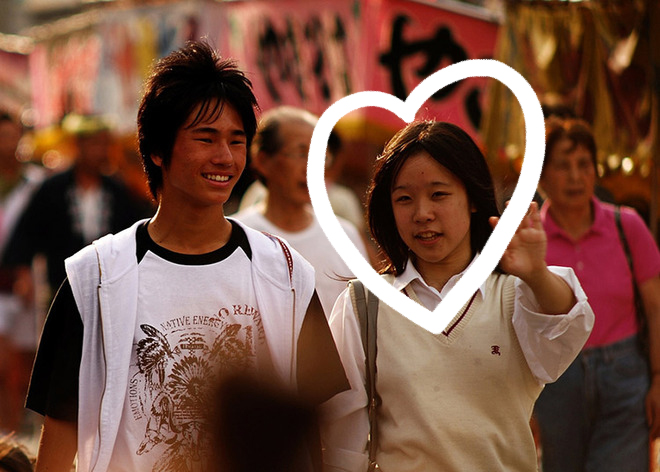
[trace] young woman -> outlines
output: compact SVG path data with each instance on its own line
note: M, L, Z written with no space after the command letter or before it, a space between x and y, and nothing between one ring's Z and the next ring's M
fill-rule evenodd
M381 302L378 310L376 389L378 400L376 412L378 436L375 461L384 472L493 470L522 471L536 470L536 454L529 423L533 405L544 384L555 380L578 353L593 326L593 313L572 269L547 267L544 260L546 243L537 208L534 203L495 270L439 336L428 332ZM392 138L377 161L375 176L368 195L369 228L384 257L383 275L394 287L432 311L478 255L499 219L492 181L486 161L477 146L463 130L449 123L426 121L409 124ZM330 321L352 389L337 395L323 406L329 425L324 432L326 470L367 471L366 447L369 430L365 384L365 360L355 305L354 286L350 285L337 300Z

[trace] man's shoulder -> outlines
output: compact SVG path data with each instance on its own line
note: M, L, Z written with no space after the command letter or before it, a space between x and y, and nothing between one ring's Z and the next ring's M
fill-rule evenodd
M647 232L648 228L639 213L633 208L628 206L612 204L607 202L597 201L601 214L609 228L614 228L616 223L615 220L615 215L617 211L619 212L622 225L627 234L631 232L631 236L640 232Z
M107 189L114 192L128 192L128 187L124 181L119 174L111 174L107 175L102 175L101 178L102 185Z
M43 175L38 184L38 188L35 194L36 198L46 198L50 201L53 197L61 199L64 197L66 188L67 188L73 184L73 172L70 168L50 175Z
M338 215L336 215L337 219L344 230L349 236L355 235L355 236L359 235L359 232L355 224L348 220Z

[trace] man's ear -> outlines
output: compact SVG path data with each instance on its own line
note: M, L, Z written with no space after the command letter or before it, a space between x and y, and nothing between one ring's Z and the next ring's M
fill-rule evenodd
M266 177L268 176L270 165L269 167L270 158L262 151L258 151L253 157L251 161L251 167L256 173Z
M163 159L160 156L155 154L151 154L151 159L154 164L159 167L163 167L162 166Z

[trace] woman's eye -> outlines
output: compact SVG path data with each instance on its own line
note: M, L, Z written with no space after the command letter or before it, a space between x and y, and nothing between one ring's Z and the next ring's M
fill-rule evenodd
M409 201L410 199L410 197L406 195L400 195L402 196L395 197L395 202L402 202Z

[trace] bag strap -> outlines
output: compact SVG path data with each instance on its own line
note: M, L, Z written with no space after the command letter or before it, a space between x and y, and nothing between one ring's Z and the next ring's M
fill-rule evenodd
M359 279L351 281L354 298L356 313L358 317L363 347L365 354L366 380L366 388L368 399L368 415L370 427L370 431L367 443L367 447L369 458L369 471L380 469L376 463L377 434L376 413L378 402L376 387L376 368L377 346L376 338L378 309L379 299L372 293L368 291Z
M287 262L288 271L289 277L289 281L292 288L293 286L293 258L288 246L284 243L282 239L266 231L262 231L262 233L271 239L278 242L282 250Z
M293 385L298 385L295 380L296 374L295 363L296 343L296 293L293 278L293 271L294 267L292 254L289 248L281 238L263 230L262 233L271 239L277 242L282 250L287 263L288 272L290 287L292 298L291 347L290 372L290 380Z
M647 330L643 304L635 276L632 254L622 225L621 217L620 206L615 206L615 220L618 232L626 257L627 262L631 273L633 287L634 299L636 310L636 316L639 330L640 330L639 334L643 349L646 350L645 340L644 338L647 334L642 331Z

